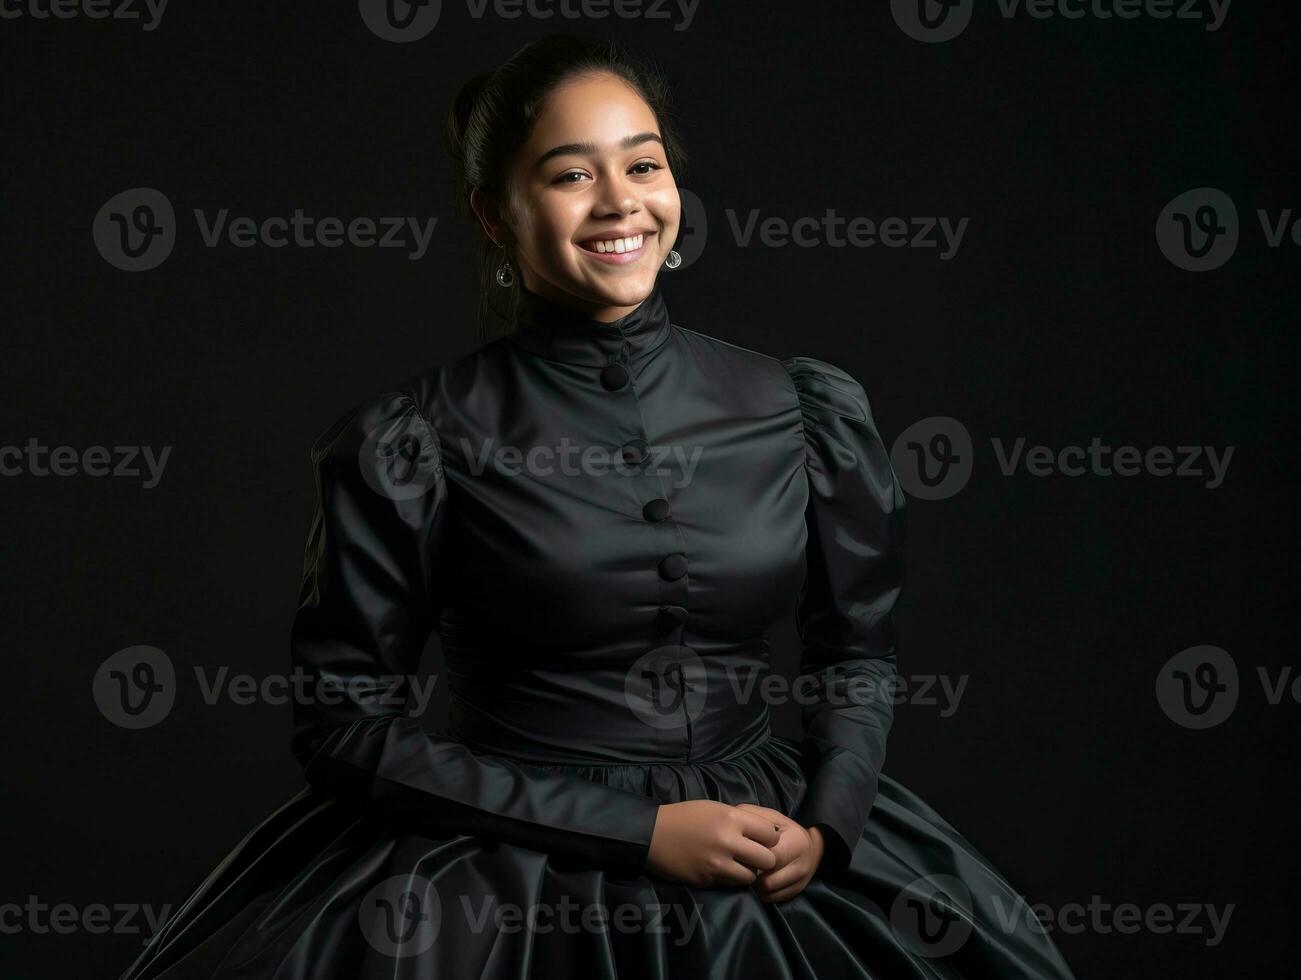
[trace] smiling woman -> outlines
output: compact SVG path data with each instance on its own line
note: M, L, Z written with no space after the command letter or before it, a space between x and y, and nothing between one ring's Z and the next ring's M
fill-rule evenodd
M483 234L480 330L502 334L358 404L325 429L313 448L318 494L291 643L294 672L313 681L295 696L292 748L310 784L248 835L151 941L123 979L354 980L359 977L665 977L1064 978L1072 975L1024 900L954 828L882 770L897 683L894 608L903 585L904 498L862 386L840 367L804 356L780 360L672 323L657 276L676 266L681 150L670 125L663 82L607 45L560 36L534 43L457 94L447 129L461 200ZM768 630L794 607L800 617L802 738L784 738L771 729ZM418 689L421 648L436 628L447 662L452 708L448 732L436 734L374 691ZM508 465L486 465L499 446L509 447Z
M509 185L515 191L500 203L476 187L469 199L490 238L514 255L526 281L538 295L574 308L596 320L611 321L631 313L650 290L676 236L680 220L680 201L653 111L635 89L616 75L594 74L563 83L554 90L513 167ZM559 142L575 131L593 133L596 137L579 142Z
M521 288L605 323L631 313L650 291L670 254L680 226L681 206L677 185L687 161L669 109L667 86L662 78L611 47L559 36L530 47L497 70L473 78L461 88L450 113L447 136L458 179L457 200L466 213L482 223L480 340L513 329ZM525 282L510 279L516 269Z

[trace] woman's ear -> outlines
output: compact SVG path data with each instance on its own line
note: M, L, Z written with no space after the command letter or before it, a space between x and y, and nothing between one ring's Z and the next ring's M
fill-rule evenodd
M470 192L470 205L488 237L495 244L500 245L507 241L504 237L506 226L500 208L496 200L482 193L476 188Z

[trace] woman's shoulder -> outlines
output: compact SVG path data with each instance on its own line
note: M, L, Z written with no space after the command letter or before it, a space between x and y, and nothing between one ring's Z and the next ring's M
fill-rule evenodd
M337 426L358 418L377 421L410 415L419 416L427 426L437 427L440 417L475 389L484 367L484 360L494 353L496 345L491 344L471 351L434 360L413 372L395 375L395 380L388 385L371 389L369 393L356 396L341 411L333 424Z
M711 358L723 365L725 375L751 381L761 388L776 386L800 408L807 420L817 424L835 417L866 421L872 417L869 402L862 385L851 373L834 362L807 355L780 357L759 351L688 328L674 326L698 359Z
M859 421L871 421L870 403L862 384L850 373L834 363L807 355L798 355L783 359L782 364L794 388L802 409L807 416L817 421L827 420L828 415Z
M327 417L328 421L313 441L312 456L317 460L360 453L363 457L390 452L405 453L407 445L420 445L425 455L440 453L437 418L451 377L464 356L434 362L406 375L398 374L393 382L338 400Z
M673 329L682 347L692 359L711 375L734 387L742 387L755 392L782 392L790 387L780 357L696 330L675 324Z

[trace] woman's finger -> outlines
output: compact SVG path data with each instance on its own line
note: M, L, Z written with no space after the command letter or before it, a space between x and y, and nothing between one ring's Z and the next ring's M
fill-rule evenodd
M804 890L804 883L797 883L797 884L770 895L761 896L762 901L771 903L788 901L798 895Z
M715 873L716 883L743 886L751 886L758 880L755 871L743 864L736 861L732 861L727 863Z
M770 872L785 867L797 859L804 853L804 849L796 836L788 833L783 833L781 839L771 850L776 859L775 867Z
M779 868L766 872L757 884L761 885L764 891L770 893L776 892L807 877L807 871L801 862L793 861Z
M756 814L751 811L743 810L738 807L736 811L741 815L741 832L746 837L770 848L776 845L781 836L781 830L775 825L771 819Z
M756 872L762 871L766 874L778 867L778 859L771 849L757 842L745 837L738 837L732 849L732 857L739 863Z

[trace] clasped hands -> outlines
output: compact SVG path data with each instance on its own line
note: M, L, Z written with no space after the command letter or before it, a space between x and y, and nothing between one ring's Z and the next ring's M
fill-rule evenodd
M747 802L736 806L706 799L660 805L646 864L649 870L667 879L701 887L748 886L765 902L783 902L800 893L808 884L822 859L825 844L819 827L806 828L779 811Z

